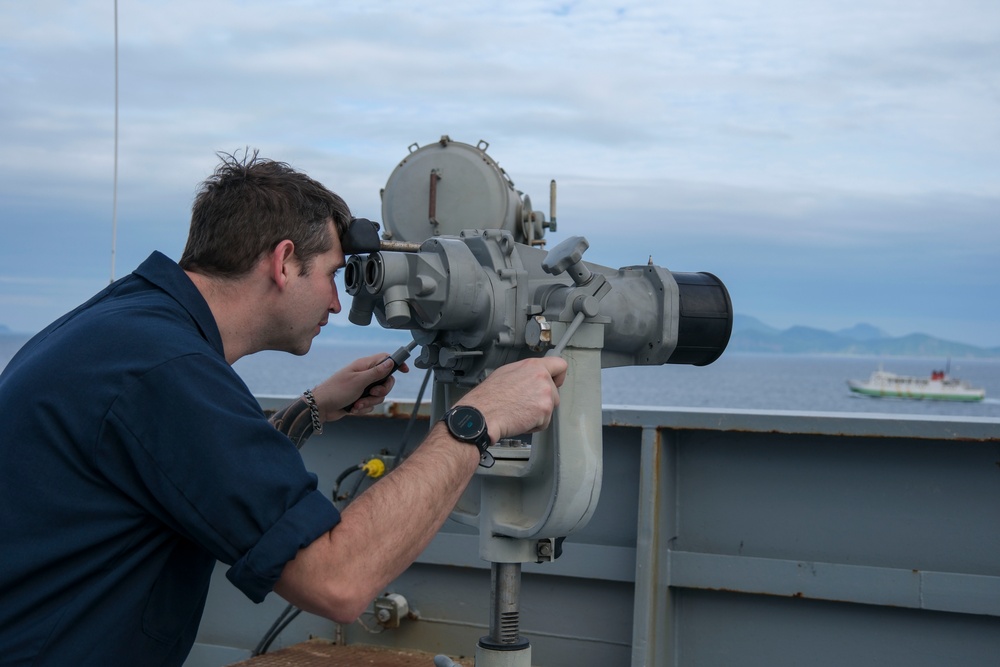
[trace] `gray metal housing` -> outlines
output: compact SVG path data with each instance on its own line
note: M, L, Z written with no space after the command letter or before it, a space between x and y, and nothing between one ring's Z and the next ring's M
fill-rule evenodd
M763 666L997 665L1000 645L1000 420L815 413L604 407L604 485L600 503L588 526L565 541L563 556L551 564L525 565L521 590L521 631L532 643L533 663L542 667L594 665ZM357 624L339 630L323 619L302 615L283 633L274 648L316 636L470 656L489 622L490 570L479 557L476 529L450 521L416 562L388 590L404 596L419 618L404 620L400 628L372 635ZM216 667L245 657L285 605L276 595L255 606L227 583L219 567L190 667ZM383 447L397 446L410 405L390 402L380 415L345 419L308 443L302 453L328 492L337 473ZM265 408L283 405L286 399L261 399Z

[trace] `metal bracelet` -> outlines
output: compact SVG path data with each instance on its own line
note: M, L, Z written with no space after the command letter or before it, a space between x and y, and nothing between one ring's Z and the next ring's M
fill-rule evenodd
M302 394L310 411L312 426L315 433L322 434L323 430L323 425L320 419L318 407L314 396L311 390L307 389Z

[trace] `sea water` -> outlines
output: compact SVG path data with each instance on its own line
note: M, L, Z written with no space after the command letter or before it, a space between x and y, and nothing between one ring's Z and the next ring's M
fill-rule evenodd
M847 379L866 379L879 366L898 374L929 377L931 372L949 366L948 359L885 357L757 354L726 354L709 366L672 365L610 368L602 371L602 398L605 405L624 405L796 411L860 412L981 417L1000 417L1000 359L951 359L950 374L986 389L987 397L983 402L967 403L864 397L848 391ZM304 358L276 352L265 352L242 359L234 366L254 393L264 395L295 395L325 379L329 374L357 358L375 353L390 353L395 345L318 342ZM416 398L426 372L412 365L409 373L398 373L393 395L402 398Z
M620 405L789 411L852 412L1000 418L1000 359L949 359L824 355L798 355L725 353L715 363L702 367L679 365L610 368L602 371L602 394L605 405ZM357 357L393 352L396 345L316 341L308 355L300 357L278 352L264 352L239 360L234 367L254 394L273 396L293 396L318 383ZM987 391L985 401L971 403L864 397L848 391L847 379L864 380L881 365L887 372L928 378L933 370L949 370L951 374ZM412 366L409 373L398 373L393 397L411 399L417 396L426 371ZM0 367L4 366L27 338L20 336L0 336Z

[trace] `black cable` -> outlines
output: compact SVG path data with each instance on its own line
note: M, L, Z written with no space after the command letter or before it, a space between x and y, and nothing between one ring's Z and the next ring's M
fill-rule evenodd
M288 604L279 616L275 620L262 637L250 656L257 656L263 654L277 635L278 631L277 629L291 612L296 609L293 604Z
M401 440L400 446L393 463L394 468L398 466L404 456L408 443L409 434L416 420L423 398L426 388L431 376L432 369L428 367L414 403L410 417Z
M358 464L345 470L336 478L332 492L332 498L335 503L339 500L339 494L340 486L347 477L356 472L363 470L364 468L363 464Z
M290 623L300 614L302 610L290 604L272 626L272 630L264 636L253 654L254 656L261 655L267 652L270 646Z
M353 489L347 494L343 498L348 504L359 495L359 493L361 486L365 481L367 479L369 479L368 475L361 475L357 480L354 485Z

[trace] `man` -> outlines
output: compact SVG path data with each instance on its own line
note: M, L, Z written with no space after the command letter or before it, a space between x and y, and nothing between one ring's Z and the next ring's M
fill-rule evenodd
M0 516L4 528L0 556L0 665L181 665L193 644L215 560L229 564L228 579L254 601L261 601L272 589L297 607L342 622L352 622L379 592L415 559L448 515L481 460L478 449L455 438L440 422L408 459L339 514L305 470L293 442L348 413L368 413L392 387L392 377L361 398L362 390L392 370L381 354L357 361L308 392L269 422L230 364L261 349L305 354L330 315L341 309L334 278L346 261L339 242L351 218L346 204L325 187L285 165L248 155L243 161L228 155L195 198L189 239L179 264L155 252L141 266L38 334L14 357L0 377L0 400L6 416L0 428ZM547 426L567 369L562 359L544 358L503 366L461 401L485 416L490 442Z

